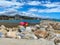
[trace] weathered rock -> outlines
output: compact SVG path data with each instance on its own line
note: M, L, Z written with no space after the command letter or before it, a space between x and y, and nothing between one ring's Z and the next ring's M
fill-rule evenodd
M31 27L28 26L28 28L27 26L25 31L30 32L31 32Z
M53 32L51 34L50 32L47 38L46 39L48 40L52 40L53 42L56 36Z
M40 28L44 28L48 27L48 23L47 25L45 24L40 24Z
M56 37L54 41L55 45L60 45L60 38L58 37Z
M56 30L60 30L60 23L57 22L56 24L56 22L54 23L49 24Z
M29 34L31 33L27 34L26 34L24 38L27 39L39 39L33 34Z
M31 32L21 32L23 33L19 34L21 37L21 38L26 39L39 39Z
M34 26L39 27L41 27L37 24Z
M19 26L18 27L18 31L21 32L25 31L25 27L21 25Z
M2 28L1 30L0 28L0 33L1 31L4 35L8 32L6 30Z
M53 27L50 25L49 24L47 28L46 26L46 30L49 31L54 31Z
M60 30L60 22L51 21L45 20L44 20L40 22L41 27L43 25L50 25L54 28L52 29L59 30Z
M10 29L9 33L8 31L6 36L10 38L16 38L16 32L15 31L11 31Z
M3 25L0 26L1 30L3 27L3 29L7 28Z
M38 30L33 33L39 38L42 38L40 37L45 38L48 36L48 32L46 31Z

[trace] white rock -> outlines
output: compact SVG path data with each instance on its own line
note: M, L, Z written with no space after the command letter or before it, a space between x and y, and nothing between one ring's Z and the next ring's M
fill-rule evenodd
M1 28L5 29L6 27L4 25L1 25L0 29Z
M26 30L27 32L31 32L31 28L30 27L26 27Z

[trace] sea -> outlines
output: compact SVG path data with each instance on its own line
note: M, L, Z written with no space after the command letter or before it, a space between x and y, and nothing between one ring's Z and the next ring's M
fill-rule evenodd
M0 22L7 23L5 22L10 23L16 23L23 22L34 23L40 23L41 20L0 20ZM60 22L60 20L54 20L56 19L52 20L53 21Z
M41 20L0 20L0 22L7 23L5 22L10 23L16 23L23 22L34 23L40 23Z

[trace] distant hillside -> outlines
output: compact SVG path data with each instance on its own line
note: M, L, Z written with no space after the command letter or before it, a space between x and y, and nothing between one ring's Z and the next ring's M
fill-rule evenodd
M0 14L0 18L4 18L5 16L5 18L10 17L16 18L16 20L20 19L18 20L23 19L29 20L27 19L32 20L48 20L55 21L59 21L60 23L60 19L58 19L48 18L36 17L31 16L30 18L30 16L26 16L21 14L10 15L2 14L4 15Z

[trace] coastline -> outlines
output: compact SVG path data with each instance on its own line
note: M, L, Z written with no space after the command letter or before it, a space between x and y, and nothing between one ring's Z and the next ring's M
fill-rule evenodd
M24 32L22 32L18 34L22 34L24 36L23 33L25 34L26 37L23 38L20 35L17 36L16 34L17 34L18 31L18 29L17 27L19 24L18 23L5 23L3 22L4 23L0 22L0 25L3 25L3 26L1 26L1 29L0 32L2 32L5 35L0 38L0 41L1 42L0 45L6 45L7 43L8 45L25 45L26 44L26 45L55 45L55 43L54 40L57 38L57 40L60 39L60 25L59 26L60 22L54 22L55 21L43 20L39 24L32 25L31 23L30 25L32 25L34 28L31 28L31 30L28 29L29 31L26 32L25 33ZM37 32L33 32L33 33L31 32L31 33L29 32L30 31L33 29L34 31L36 27L33 26L39 25L37 27L39 27L40 29L36 29ZM37 37L37 39L34 37L34 38L32 38L33 37L33 35ZM41 38L38 38L38 37L41 37ZM50 34L48 35L48 33ZM10 34L9 36L8 34ZM11 37L10 39L9 37ZM57 44L58 42L56 42ZM13 28L13 27L15 27ZM10 31L8 32L8 31ZM27 35L27 34L29 34ZM43 35L41 36L41 35ZM8 36L6 37L6 36ZM30 36L32 36L30 37ZM5 42L5 41L7 41ZM21 27L20 27L21 28ZM31 34L32 33L32 34ZM45 34L46 34L46 35ZM46 36L47 36L47 37ZM47 43L48 42L48 43Z

